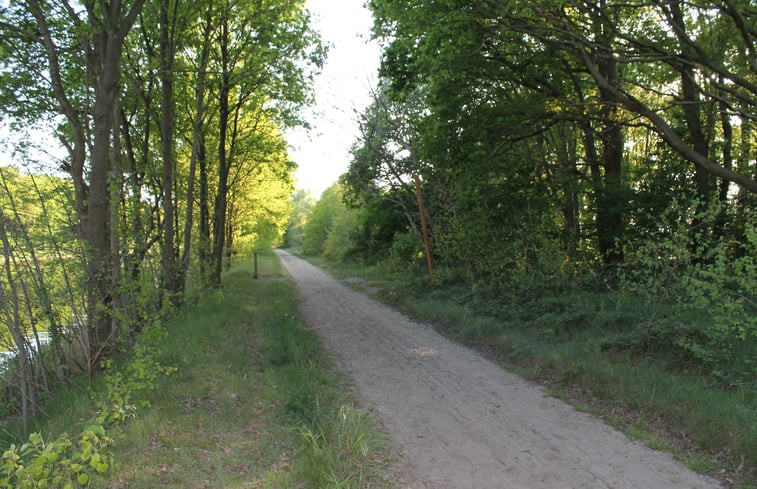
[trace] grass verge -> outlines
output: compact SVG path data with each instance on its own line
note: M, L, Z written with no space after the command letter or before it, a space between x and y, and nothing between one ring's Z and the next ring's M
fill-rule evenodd
M157 388L144 396L149 406L139 409L134 417L108 434L114 441L108 446L110 467L104 474L94 476L80 486L136 489L145 488L372 488L391 487L387 475L389 460L383 439L369 417L353 405L342 378L330 366L315 336L306 330L296 316L296 296L293 285L282 274L278 259L270 252L259 257L259 280L253 279L251 263L243 263L225 274L222 290L210 291L195 305L167 325L168 334L159 339L158 363L176 368L171 375L157 378ZM82 390L61 393L50 405L61 405L61 410L49 410L50 417L35 428L52 437L64 431L78 432L77 423L94 416L93 403Z
M623 335L640 312L609 294L591 294L569 289L563 296L548 295L527 301L510 298L505 306L496 298L484 298L472 293L463 286L430 286L408 272L398 274L380 266L363 267L354 263L345 264L305 257L340 277L358 276L365 280L381 300L397 306L416 318L431 322L444 334L478 349L517 374L547 385L554 395L596 415L654 449L668 451L690 468L713 476L736 488L753 489L757 487L757 392L753 389L724 389L704 377L674 369L664 359L635 356L604 347Z
M172 322L162 349L163 362L179 367L177 373L167 379L151 400L153 408L129 424L113 449L117 466L107 480L111 487L154 488L158 483L165 488L348 488L389 487L383 475L388 460L382 448L383 441L368 416L356 409L344 391L341 377L329 368L318 343L294 314L297 299L291 283L283 278L277 258L272 254L264 254L259 261L260 279L254 281L249 262L237 267L225 276L223 290L209 294L183 318Z

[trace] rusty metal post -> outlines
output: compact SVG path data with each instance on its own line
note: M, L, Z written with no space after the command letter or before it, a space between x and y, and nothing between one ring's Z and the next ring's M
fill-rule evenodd
M419 209L423 237L429 278L433 282L433 269L431 253L425 213L425 210L419 177L416 173L414 176L415 188Z

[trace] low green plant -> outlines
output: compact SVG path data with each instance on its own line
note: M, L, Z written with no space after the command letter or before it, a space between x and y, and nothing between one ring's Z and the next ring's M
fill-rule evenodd
M337 410L329 412L324 421L313 427L302 426L298 429L302 446L301 453L302 460L299 471L318 488L341 489L357 489L365 487L366 481L373 477L372 472L375 468L365 461L371 460L372 454L380 447L380 443L374 433L372 423L365 414L348 405L342 405Z
M143 395L155 389L157 385L157 379L162 375L169 375L176 371L175 367L161 365L157 359L159 342L166 334L165 328L158 322L154 322L149 326L144 328L138 336L131 350L128 360L122 368L117 368L112 359L107 359L104 363L105 391L101 401L97 403L99 414L97 418L98 422L105 425L116 425L124 422L129 418L134 417L138 407L149 407L150 403Z
M405 269L409 266L413 266L423 259L423 242L421 237L417 232L411 231L395 234L391 244L390 261L391 265L400 269Z
M104 391L93 395L99 399L96 403L96 414L84 424L82 431L76 435L65 433L46 441L42 434L37 432L30 434L27 440L20 445L12 444L4 451L0 468L0 489L11 488L59 488L68 489L90 487L93 475L105 473L113 464L113 457L108 451L113 442L113 430L135 416L138 408L150 405L140 396L156 388L158 376L171 374L176 369L160 365L157 360L157 343L166 332L157 321L142 331L135 340L131 354L123 365L118 365L110 358L103 363Z
M65 489L83 487L88 487L93 473L104 473L112 464L112 456L105 451L113 440L107 436L103 427L96 424L85 428L76 439L64 433L54 440L46 442L38 432L30 435L27 442L18 447L13 443L3 454L0 469L0 488L61 488Z

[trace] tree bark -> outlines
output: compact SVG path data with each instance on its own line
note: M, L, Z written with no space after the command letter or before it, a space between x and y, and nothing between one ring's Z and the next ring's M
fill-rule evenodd
M90 367L94 367L105 350L114 333L109 316L112 302L112 295L110 275L112 259L110 247L110 199L108 185L111 162L111 146L113 126L113 108L117 100L120 84L120 62L122 51L122 42L121 33L106 31L97 36L98 50L100 57L100 70L95 91L94 124L94 143L92 148L89 184L89 197L87 205L87 239L89 246L89 259L87 268L89 285L88 292Z
M108 351L115 332L110 321L112 298L110 231L110 198L108 185L111 166L112 137L115 120L114 112L120 91L121 60L124 40L145 0L136 0L126 14L121 14L122 5L120 1L115 1L106 9L97 9L92 5L87 5L90 19L101 19L97 25L99 29L93 36L93 59L88 60L95 65L90 67L95 74L94 141L91 152L87 209L87 231L86 236L89 247L87 269L88 291L88 320L89 364L90 370L96 366L104 352Z
M197 76L197 83L195 91L195 117L193 122L192 143L186 201L186 215L184 229L184 240L183 253L179 265L178 279L182 290L186 290L187 284L187 274L189 267L192 231L194 223L194 216L195 184L198 162L203 151L202 134L204 121L206 72L209 59L210 45L210 38L212 27L212 7L209 7L206 14L205 25L203 31L203 42ZM207 183L204 184L205 202L207 201ZM200 266L203 267L203 260L201 255ZM200 194L204 190L201 184ZM202 231L199 238L203 239ZM200 228L201 230L203 225L201 221ZM202 174L204 169L200 169ZM201 220L203 216L201 210Z
M210 278L210 284L215 287L220 286L226 230L229 165L226 145L227 140L229 113L229 93L231 86L228 46L229 42L228 19L224 19L221 29L222 33L220 42L222 70L222 78L219 99L219 136L218 159L219 168L218 185L214 209L213 229L212 268Z
M175 235L175 207L173 194L175 161L174 154L174 71L174 65L175 43L169 9L171 0L160 0L160 27L159 50L161 90L161 106L162 110L160 123L161 143L161 151L163 163L162 181L163 231L163 247L161 256L163 293L169 297L169 301L174 301L179 285L177 274L177 259L174 239Z
M682 102L685 120L690 138L690 143L697 153L709 157L709 142L704 132L701 119L701 101L693 67L689 64L681 63L678 69L681 77ZM706 209L712 192L711 177L710 172L701 166L695 166L695 180L697 192L700 199L700 209ZM686 38L686 27L681 5L679 0L669 2L670 16L674 29L680 40L681 49L687 52Z
M198 149L199 185L199 194L198 198L199 210L200 215L198 228L199 236L198 251L200 262L202 281L209 281L209 272L211 268L211 256L210 219L208 179L208 169L206 147L204 136L201 135Z
M601 184L595 177L595 182L600 184L595 188L596 196L596 223L599 251L606 265L621 263L625 257L620 239L623 232L623 211L624 203L620 201L622 197L622 170L624 139L621 122L618 113L618 101L614 94L616 92L600 86L600 116L602 127L601 137L602 145L602 166L605 172L601 177ZM622 83L618 71L613 44L614 40L613 28L605 17L594 20L598 47L596 51L596 63L599 73L608 81L609 85L617 90ZM604 0L599 3L602 9L606 8Z

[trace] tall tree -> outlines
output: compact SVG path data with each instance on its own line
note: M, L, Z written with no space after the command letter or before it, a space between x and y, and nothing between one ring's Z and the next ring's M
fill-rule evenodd
M216 18L220 20L215 43L217 50L211 63L217 69L218 125L218 161L217 182L213 213L210 283L217 286L220 282L227 231L229 180L232 168L239 163L237 154L245 112L252 112L258 108L266 107L272 117L285 125L297 123L296 111L310 99L308 83L313 71L322 63L323 51L318 36L310 28L308 15L301 0L247 0L243 2L227 2L217 5Z
M37 90L51 92L58 113L63 116L67 124L60 134L65 136L63 142L69 151L71 160L67 167L74 183L81 232L88 245L87 267L88 275L89 345L90 365L95 365L114 334L108 311L112 301L112 292L117 285L113 283L111 239L111 206L109 180L113 164L113 136L120 92L121 62L125 40L146 0L71 3L65 0L54 4L39 0L26 0L3 10L3 37L27 43L36 56L25 59L13 56L24 53L16 48L6 52L6 63L25 70L33 60L42 60L45 74L36 84ZM72 53L84 60L84 70L78 72ZM87 92L92 94L93 102L88 106ZM31 67L33 73L41 68Z

